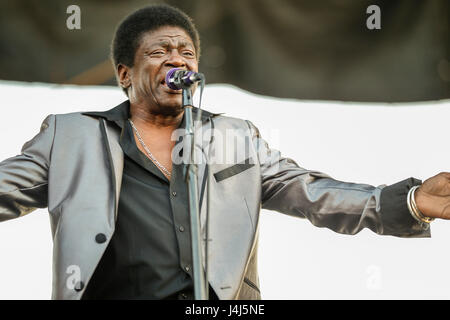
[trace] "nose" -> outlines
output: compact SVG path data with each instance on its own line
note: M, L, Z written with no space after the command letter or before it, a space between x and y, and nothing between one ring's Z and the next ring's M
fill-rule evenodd
M186 66L186 62L182 56L178 53L178 50L172 50L170 55L168 59L165 64L166 66L170 67L185 68Z

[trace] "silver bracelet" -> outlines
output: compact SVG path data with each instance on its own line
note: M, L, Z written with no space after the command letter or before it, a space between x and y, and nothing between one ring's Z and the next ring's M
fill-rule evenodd
M413 186L409 191L407 197L407 205L411 215L417 221L421 224L425 224L429 225L434 219L435 218L425 217L419 210L415 201L415 191L421 186Z

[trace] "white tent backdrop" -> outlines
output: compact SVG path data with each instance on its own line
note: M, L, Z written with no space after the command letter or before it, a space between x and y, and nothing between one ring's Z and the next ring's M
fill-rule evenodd
M450 171L449 125L450 113L450 101L396 105L331 102L318 102L278 99L254 95L228 85L211 85L206 87L204 95L204 109L214 112L224 112L230 116L248 119L260 128L262 135L271 145L304 167L324 171L339 180L377 185L391 184L412 176L423 180L442 171ZM366 229L354 236L340 235L329 230L315 227L306 220L292 218L276 212L262 210L261 214L259 260L262 299L450 299L450 261L448 250L450 239L450 222L442 221L432 222L432 239L403 239L387 236L379 236ZM42 121L48 114L93 110L108 110L126 99L120 89L112 87L87 87L34 84L2 81L0 85L1 104L0 123L0 161L19 153L22 145L38 132ZM0 223L0 299L49 299L51 294L51 269L52 241L47 210L37 210L27 216Z

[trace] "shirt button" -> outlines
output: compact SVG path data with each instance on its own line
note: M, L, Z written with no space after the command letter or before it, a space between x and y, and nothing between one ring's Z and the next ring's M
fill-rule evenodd
M180 226L179 229L180 232L184 232L185 230L186 229L182 226Z
M172 195L175 197L177 195L176 191L172 191Z

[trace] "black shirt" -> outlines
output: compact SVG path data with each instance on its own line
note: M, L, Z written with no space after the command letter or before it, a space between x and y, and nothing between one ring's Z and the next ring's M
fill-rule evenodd
M83 299L162 299L193 298L192 265L190 231L188 204L188 194L184 176L184 164L173 164L170 182L149 158L138 149L134 138L133 129L127 120L129 116L129 103L120 120L113 121L121 127L120 144L124 153L124 168L118 208L118 215L114 234L83 295ZM185 128L185 117L179 127ZM210 287L211 298L217 298L213 292Z

